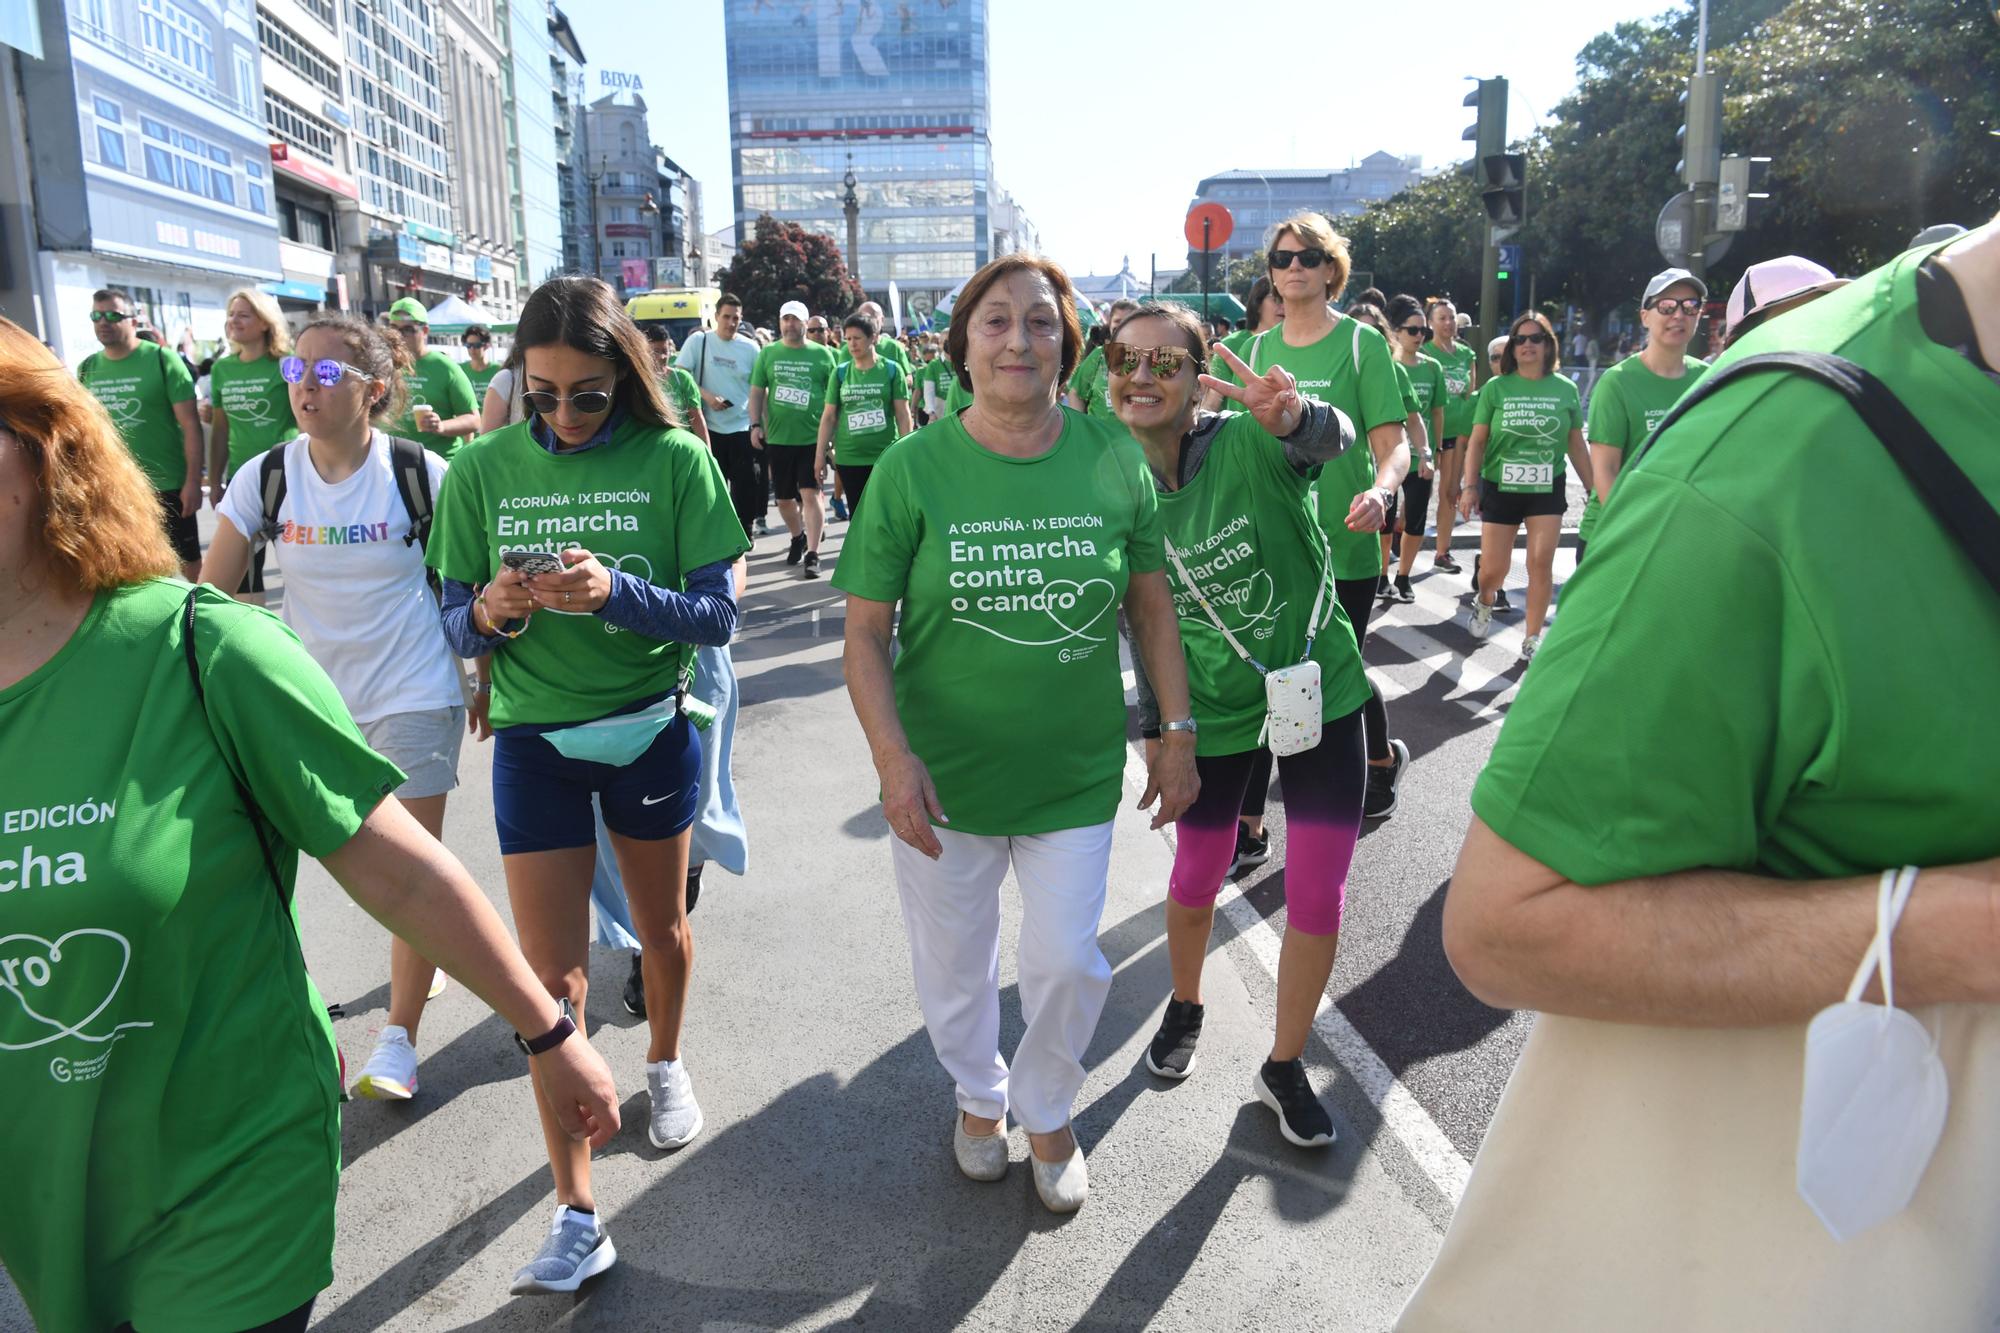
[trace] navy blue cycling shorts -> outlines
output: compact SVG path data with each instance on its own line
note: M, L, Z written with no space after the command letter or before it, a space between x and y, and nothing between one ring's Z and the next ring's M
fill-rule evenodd
M597 794L606 825L613 833L637 840L670 840L690 827L697 813L701 759L701 736L684 716L676 716L638 758L623 767L565 757L538 730L519 726L494 733L493 800L502 855L594 846L596 841L591 796Z

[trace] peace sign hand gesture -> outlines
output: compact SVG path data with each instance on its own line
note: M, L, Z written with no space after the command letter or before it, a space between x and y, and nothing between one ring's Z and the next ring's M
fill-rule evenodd
M1216 344L1213 350L1243 382L1239 385L1205 374L1200 377L1201 386L1239 403L1271 436L1283 438L1297 428L1303 416L1303 405L1294 376L1282 366L1274 366L1260 377L1227 346Z

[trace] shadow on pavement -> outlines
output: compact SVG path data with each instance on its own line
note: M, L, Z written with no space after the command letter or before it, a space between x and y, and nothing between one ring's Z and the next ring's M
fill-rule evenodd
M522 1072L522 1061L506 1022L490 1012L478 1023L441 1048L429 1051L419 1044L419 1094L408 1102L374 1102L357 1098L344 1105L341 1118L343 1167L349 1167L373 1150L423 1120L449 1109L457 1098L476 1087L518 1078ZM360 1062L349 1060L349 1079L360 1072Z
M1420 905L1395 957L1338 999L1340 1009L1397 1076L1428 1058L1475 1047L1508 1021L1512 1012L1488 1007L1464 987L1451 967L1442 946L1441 921L1448 879Z

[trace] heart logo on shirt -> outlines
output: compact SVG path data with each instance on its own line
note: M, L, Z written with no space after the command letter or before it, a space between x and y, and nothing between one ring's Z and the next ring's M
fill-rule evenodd
M0 1050L29 1050L70 1036L89 1042L111 1042L125 1029L151 1027L151 1022L122 1023L101 1034L89 1031L111 1005L128 971L131 945L121 934L101 928L78 928L51 941L29 933L0 937Z
M1042 587L1047 614L1065 633L1065 637L1104 642L1103 636L1085 633L1115 606L1116 592L1114 585L1106 579L1094 578L1080 582L1069 580L1052 580Z

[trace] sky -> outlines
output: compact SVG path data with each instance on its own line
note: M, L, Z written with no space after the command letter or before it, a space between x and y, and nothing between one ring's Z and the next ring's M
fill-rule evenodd
M1228 168L1344 168L1377 150L1422 157L1426 170L1464 158L1472 148L1459 137L1475 114L1461 104L1474 76L1510 79L1509 138L1531 133L1576 83L1575 55L1591 37L1627 19L1651 17L1677 7L1673 0L1599 0L1587 5L1497 6L1489 0L1391 0L1377 5L1309 0L1147 0L1139 5L1090 0L989 0L991 127L995 172L1038 226L1043 250L1077 273L1115 273L1126 258L1143 278L1153 254L1164 269L1186 262L1182 220L1200 179ZM591 67L641 76L655 142L703 183L706 229L728 225L732 204L721 0L561 0ZM1127 75L1147 86L1126 92Z

